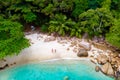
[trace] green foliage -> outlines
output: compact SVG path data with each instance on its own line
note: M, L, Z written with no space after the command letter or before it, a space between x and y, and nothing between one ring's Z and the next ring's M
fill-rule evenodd
M49 4L48 6L41 10L43 11L40 12L47 14L45 15L49 15L53 16L53 13L55 9L54 8L53 4Z
M81 0L74 0L75 5L74 6L72 13L72 14L74 17L78 17L79 15L80 14L85 11L88 7L88 0L83 0L85 1Z
M112 10L119 11L120 11L120 7L119 3L120 5L120 0L111 0L111 4L113 5L110 6Z
M60 12L65 13L70 12L68 11L72 11L73 5L74 0L68 1L70 0L49 0L51 1L48 0L46 3L46 0L43 0L39 2L39 7L41 7L41 12L45 14L51 16L49 17L54 17L55 14Z
M118 20L115 19L114 24L110 29L109 33L106 34L106 40L113 45L119 48L120 48L120 19Z
M88 0L88 9L94 9L102 7L101 6L101 2L105 1L103 0ZM106 5L107 5L107 4L106 3Z
M113 19L112 15L109 10L108 10L105 8L99 8L95 10L91 9L86 12L83 13L79 15L79 20L80 18L79 24L80 22L81 27L84 27L83 31L86 32L91 36L97 35L98 36L104 34L108 31L109 27L112 26L112 19Z
M66 19L68 18L64 15L60 14L56 14L54 19L49 22L50 25L48 30L51 32L55 32L59 34L59 35L63 35L64 36L66 34L70 34L70 36L74 36L81 37L81 29L79 28L78 27L76 23L77 22L75 22L70 19Z
M111 12L112 12L115 18L119 19L120 17L120 7L119 3L120 5L120 0L111 0L111 4L110 9L111 7Z
M5 18L9 18L10 20L14 21L18 20L16 21L27 22L31 22L35 21L37 16L36 16L35 12L36 10L36 6L32 6L29 1L25 0L27 1L17 0L11 0L13 1L9 2L9 4L5 9L4 7L5 11L1 13L5 14ZM3 3L5 2L3 1L2 1ZM3 6L5 6L4 3Z
M26 20L26 22L31 22L37 19L36 18L37 16L33 13L31 12L23 15L24 16L24 20Z
M0 41L0 58L3 58L8 55L12 55L17 54L24 48L28 46L29 46L28 40L24 38L24 35L22 31L21 32L22 28L22 25L21 24L17 22L13 22L8 20L0 19L0 36L1 34Z
M110 10L111 2L111 0L104 0L101 5L102 5L102 7L107 9Z
M10 52L10 54L17 52L23 48L25 48L27 44L27 40L25 39L22 31L21 30L21 24L36 24L33 26L40 26L41 31L55 32L63 36L67 34L67 35L81 37L81 34L84 34L86 31L92 38L92 36L97 35L97 36L104 35L107 33L107 40L114 45L119 45L119 41L118 37L119 36L114 34L115 32L111 30L115 28L116 30L118 29L120 14L120 0L0 0L0 42L0 52L3 54L0 54L2 56L8 55L8 51ZM116 43L114 43L111 41L110 41L113 35L115 35L114 38L116 41ZM9 51L10 48L9 48L12 43L13 45L11 46L11 51ZM1 47L1 45L4 47L4 48ZM16 34L18 35L14 35L14 33ZM115 21L115 22L113 21L114 19ZM15 50L12 49L15 48ZM18 45L20 46L15 46ZM22 48L21 46L22 44ZM6 46L6 50L5 48Z
M64 15L60 14L56 14L54 19L49 22L50 25L49 26L48 30L51 32L57 32L59 34L64 36L65 35L65 31L69 29L67 25L66 27L67 17Z
M41 29L43 32L47 32L48 30L48 25L43 25L42 24Z

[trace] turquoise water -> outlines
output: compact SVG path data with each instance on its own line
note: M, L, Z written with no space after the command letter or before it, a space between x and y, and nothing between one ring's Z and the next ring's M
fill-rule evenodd
M58 60L54 61L40 62L36 62L22 65L6 69L2 71L0 71L0 80L64 80L66 76L68 79L69 80L114 80L114 79L109 77L105 75L100 72L96 72L95 69L95 65L92 63L88 61L72 60Z

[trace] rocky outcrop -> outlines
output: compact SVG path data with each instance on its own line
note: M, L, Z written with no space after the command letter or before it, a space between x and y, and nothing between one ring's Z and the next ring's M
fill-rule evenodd
M106 64L102 65L101 70L102 72L108 75L113 76L114 75L114 71L110 63L108 61Z
M120 80L120 71L116 71L115 74L116 80Z
M97 64L97 60L93 58L90 59L90 60L92 63Z
M108 48L105 44L101 44L94 42L92 42L94 46L95 47L102 50L107 50Z
M77 54L78 57L88 57L88 54L87 50L83 49L80 49Z
M89 51L90 49L91 51L91 44L84 41L81 41L79 45L79 47L83 47L85 49Z
M46 42L55 41L57 39L54 37L50 37L48 38L47 38L43 41Z
M98 54L97 61L99 64L104 64L109 61L109 59L106 55L102 54L100 54L99 56Z
M0 70L5 68L9 66L8 65L6 62L1 60L0 63Z

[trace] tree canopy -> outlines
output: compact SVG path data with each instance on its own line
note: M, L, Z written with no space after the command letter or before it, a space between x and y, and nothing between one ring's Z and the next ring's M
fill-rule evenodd
M9 20L5 19L0 19L0 58L2 58L6 56L7 55L11 55L15 54L15 55L19 53L20 51L21 50L28 46L29 46L28 40L24 38L24 35L22 29L23 26L19 23L17 22L13 22Z
M29 45L28 40L24 38L24 34L23 30L25 26L23 25L27 24L31 24L35 26L40 26L42 31L46 32L45 31L50 33L55 32L60 35L65 36L63 35L75 36L80 38L84 33L88 33L90 37L97 36L105 36L106 40L114 46L120 48L120 36L119 38L120 30L120 25L119 27L120 21L120 0L0 0L0 58L2 58L8 55L16 54L20 52L20 50L21 50Z

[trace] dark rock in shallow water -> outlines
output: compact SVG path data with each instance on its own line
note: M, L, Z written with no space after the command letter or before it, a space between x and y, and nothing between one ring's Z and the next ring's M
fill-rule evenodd
M99 72L100 71L100 67L98 66L96 66L95 69L96 72Z
M116 79L114 80L120 80L120 77L116 77Z
M65 75L64 80L69 80L69 78L70 77L66 76Z

